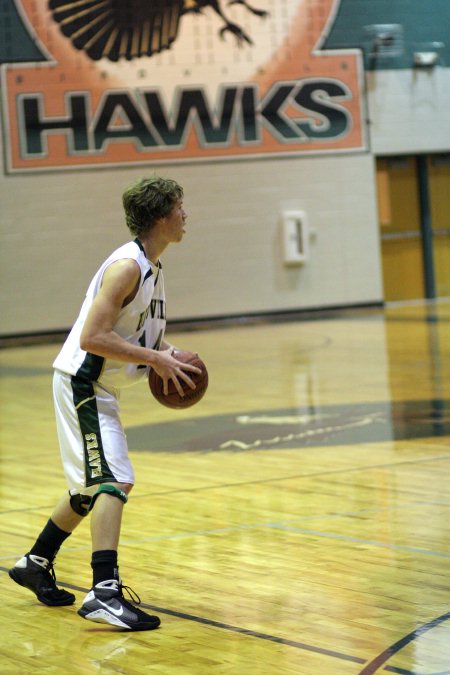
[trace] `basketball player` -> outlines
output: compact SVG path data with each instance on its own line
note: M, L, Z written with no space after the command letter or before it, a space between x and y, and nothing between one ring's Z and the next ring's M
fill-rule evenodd
M54 363L54 398L58 436L69 492L62 497L30 551L8 572L14 581L34 592L39 600L49 606L72 605L76 599L73 594L57 587L53 564L56 554L65 540L86 515L91 511L91 523L93 585L77 613L86 619L132 630L149 630L159 627L160 618L146 614L124 598L118 570L118 545L123 507L134 484L134 473L129 459L126 439L119 416L118 393L120 388L137 382L151 367L162 377L166 394L170 379L182 396L181 380L195 390L189 372L200 372L199 368L179 362L171 355L173 348L164 339L166 319L164 287L160 256L168 245L182 240L187 215L183 208L183 189L173 180L160 178L142 179L124 192L123 201L127 225L135 239L113 252L101 266L90 284L78 318Z

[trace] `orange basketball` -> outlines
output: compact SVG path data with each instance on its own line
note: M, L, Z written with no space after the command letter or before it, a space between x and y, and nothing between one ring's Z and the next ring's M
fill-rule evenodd
M179 380L184 392L183 398L179 395L173 382L169 380L168 387L168 393L166 396L163 391L163 379L151 368L148 379L150 389L155 399L164 406L171 408L179 409L191 407L200 401L203 397L208 386L208 373L205 364L197 355L190 352L179 350L173 350L172 356L182 362L192 365L201 369L201 374L186 371L189 376L196 385L194 390L189 387L185 382L180 379Z

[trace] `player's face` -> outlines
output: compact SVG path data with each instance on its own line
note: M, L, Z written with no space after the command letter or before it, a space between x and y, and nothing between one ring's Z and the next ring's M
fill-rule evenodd
M185 232L184 226L187 218L187 214L184 209L182 200L178 199L169 213L165 218L164 230L167 237L170 242L177 242L181 240Z

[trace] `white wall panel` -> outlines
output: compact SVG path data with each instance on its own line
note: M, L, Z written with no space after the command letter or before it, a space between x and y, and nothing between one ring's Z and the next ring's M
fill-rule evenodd
M156 172L179 180L185 186L185 205L189 215L187 233L183 242L168 249L163 258L168 297L169 320L285 310L380 301L382 296L377 231L372 157L367 154L348 155L182 165L160 168ZM121 193L128 184L146 174L154 173L153 167L133 169L64 172L0 177L2 219L0 236L2 297L0 310L2 334L23 333L64 329L72 324L92 275L111 250L129 238L122 213ZM283 264L280 225L282 211L291 207L305 210L316 235L311 242L311 261L300 267L287 267Z
M371 142L372 151L377 155L392 154L408 154L450 151L450 69L438 66L432 69L398 70L386 70L374 71L366 73L368 94Z

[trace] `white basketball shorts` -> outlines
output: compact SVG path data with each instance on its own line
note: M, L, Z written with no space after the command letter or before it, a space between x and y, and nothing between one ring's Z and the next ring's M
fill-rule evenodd
M81 493L91 495L96 491L99 484L113 482L134 484L134 472L128 454L128 445L119 415L119 405L116 397L98 384L55 370L53 382L53 389L57 429L64 470L71 494Z

